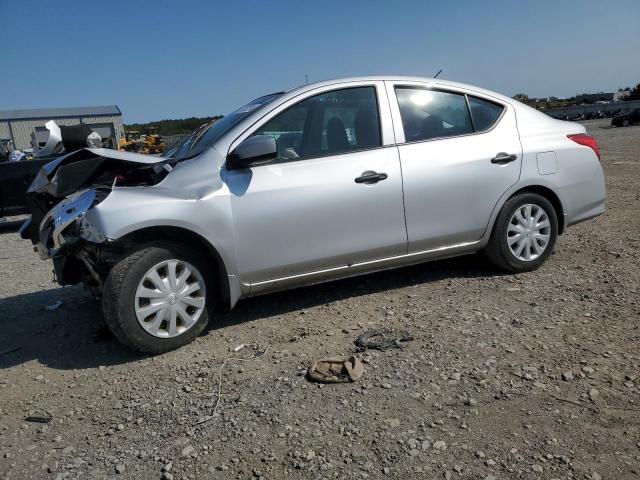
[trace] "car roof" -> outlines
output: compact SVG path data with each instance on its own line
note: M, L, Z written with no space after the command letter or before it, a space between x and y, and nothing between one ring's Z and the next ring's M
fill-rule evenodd
M297 94L320 87L335 85L352 82L381 81L386 81L400 83L404 82L411 83L416 82L428 84L434 87L459 89L495 98L510 103L514 103L513 99L499 93L479 87L471 85L438 78L411 76L373 75L371 76L362 76L338 78L320 81L313 83L295 87L286 91L287 94L293 93Z

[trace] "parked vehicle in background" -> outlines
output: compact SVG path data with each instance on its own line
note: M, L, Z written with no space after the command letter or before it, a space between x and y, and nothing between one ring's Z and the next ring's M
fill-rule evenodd
M8 161L0 162L0 218L11 215L21 215L29 212L29 207L26 195L29 186L40 169L64 152L70 152L86 146L99 146L101 142L101 137L85 124L70 126L58 126L53 120L46 123L49 134L45 142L40 145L37 141L35 131L32 135L32 149L22 151L25 155L20 155L15 158L20 161ZM7 152L10 148L15 153L21 153L13 150L13 144L7 143L4 148Z
M327 81L263 96L197 131L168 157L155 157L128 152L84 149L62 156L43 168L29 189L33 216L21 229L23 237L30 238L43 258L52 259L60 284L86 283L100 290L105 320L117 338L133 349L157 354L191 342L205 327L217 307L231 308L242 298L363 273L481 251L499 268L515 273L537 269L552 253L558 235L571 225L604 213L605 185L596 142L580 124L555 120L513 99L487 90L437 79L378 76Z
M616 115L612 118L611 122L611 126L626 127L636 123L640 123L640 108L636 108Z

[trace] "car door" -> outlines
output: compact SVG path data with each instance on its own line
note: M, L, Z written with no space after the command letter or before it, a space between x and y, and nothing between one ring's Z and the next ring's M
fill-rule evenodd
M276 138L278 158L270 163L242 170L225 170L222 175L229 187L238 266L243 282L255 285L280 279L406 253L407 241L404 217L401 174L397 148L394 143L389 109L383 82L371 82L316 90L289 101L243 138L253 135L271 135Z
M388 95L392 100L391 105L404 182L404 194L409 253L417 252L478 241L486 230L492 212L499 199L519 178L522 153L513 109L507 104L478 95L467 95L461 91L439 89L425 84L410 84L387 82Z

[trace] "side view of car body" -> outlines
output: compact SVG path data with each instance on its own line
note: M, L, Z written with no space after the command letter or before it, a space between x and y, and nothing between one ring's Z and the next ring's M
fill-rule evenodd
M326 81L258 98L205 128L197 130L169 159L87 148L64 156L44 167L30 188L33 216L23 227L23 237L31 238L43 258L52 258L59 283L87 282L101 289L106 321L119 339L136 350L160 353L186 344L204 329L215 304L231 307L241 298L363 273L481 251L502 269L519 272L536 269L552 252L557 236L569 226L604 213L605 185L597 144L582 125L556 120L512 99L487 90L437 79L379 76Z
M640 123L640 107L635 109L621 113L612 117L611 125L621 127L625 127L629 126L633 124Z

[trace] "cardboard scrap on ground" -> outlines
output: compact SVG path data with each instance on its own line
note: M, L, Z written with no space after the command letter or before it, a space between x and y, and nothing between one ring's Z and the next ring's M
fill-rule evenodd
M355 382L364 374L364 367L358 358L352 356L348 358L334 357L314 361L307 371L307 376L309 380L322 383L334 383Z

